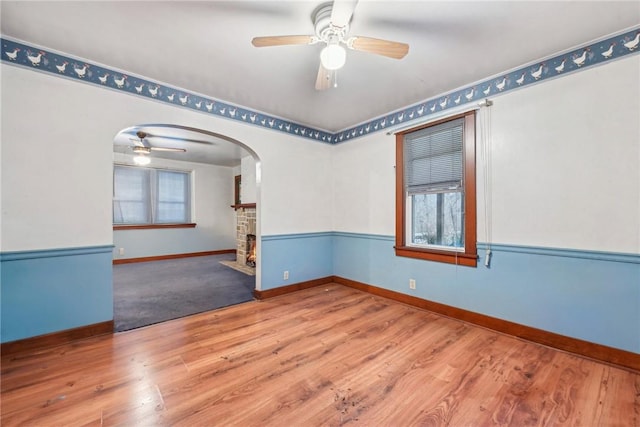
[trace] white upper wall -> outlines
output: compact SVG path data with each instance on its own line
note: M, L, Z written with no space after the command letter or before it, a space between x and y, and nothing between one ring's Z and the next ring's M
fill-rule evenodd
M394 138L381 132L334 147L149 100L8 65L2 64L2 213L2 251L29 250L111 244L112 139L124 127L145 123L170 123L199 128L224 135L241 142L260 157L260 162L256 178L260 233L265 235L332 231L393 235L395 222ZM639 96L640 57L635 55L493 98L493 242L498 243L636 253L640 253L640 151ZM478 240L484 241L482 167L478 166Z
M395 229L395 136L381 132L335 146L332 155L332 172L334 204L334 231L340 231L369 234L392 235Z
M255 159L251 156L247 156L241 159L241 184L240 199L242 204L251 203L256 203L257 197L257 188L256 167L257 167Z
M7 66L2 64L2 104L12 108L3 108L1 144L2 154L2 251L92 246L111 243L111 194L112 142L115 128L106 125L102 108L90 95L94 90L88 86L34 72ZM121 114L126 114L127 106L121 106ZM115 94L109 94L106 99L113 99Z
M112 188L113 138L122 128L145 123L167 123L193 127L221 134L240 142L259 156L262 182L257 190L261 234L303 233L331 229L332 201L329 173L331 146L267 130L161 103L2 63L2 104L12 106L2 109L1 147L2 151L2 251L32 250L112 244Z
M492 110L493 155L492 228L494 242L539 246L635 253L640 252L640 59L637 55L497 97ZM485 241L484 231L479 221L479 240ZM483 196L480 184L478 197L480 202ZM481 202L478 207L481 213L484 207ZM483 182L481 169L478 182Z
M493 98L492 117L492 234L494 243L632 253L640 252L640 56L631 56L597 67L518 90ZM334 230L339 231L391 235L395 234L395 136L379 133L336 146L332 154L334 190ZM478 131L477 158L478 241L486 241L484 227L483 180L480 133Z

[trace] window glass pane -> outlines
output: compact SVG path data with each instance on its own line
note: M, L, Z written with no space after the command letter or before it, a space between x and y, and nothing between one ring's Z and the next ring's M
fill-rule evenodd
M147 169L115 166L114 171L114 190L113 213L114 223L125 224L142 224L150 222L149 177L150 171Z
M157 171L158 179L158 199L156 217L156 222L163 223L186 223L189 219L188 205L189 199L189 177L188 173L167 171Z
M150 168L114 165L114 174L113 224L133 224L186 223L191 222L190 197L191 176L189 172L161 170Z
M411 194L411 226L410 243L416 245L428 245L457 248L464 248L463 217L463 203L462 192L449 192L447 193Z

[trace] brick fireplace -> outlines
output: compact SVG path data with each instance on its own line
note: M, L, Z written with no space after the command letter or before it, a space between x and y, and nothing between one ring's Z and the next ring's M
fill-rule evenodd
M256 209L255 204L249 204L245 205L236 205L236 240L236 263L243 267L255 268L255 261L252 266L247 264L247 259L251 245L251 236L253 236L253 240L255 243L256 227Z

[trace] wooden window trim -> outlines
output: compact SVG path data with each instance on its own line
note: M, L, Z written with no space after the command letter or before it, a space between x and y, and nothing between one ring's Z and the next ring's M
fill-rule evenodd
M241 194L241 175L238 175L234 176L234 205L240 205L241 203L240 192Z
M400 256L473 267L477 267L476 224L476 187L475 120L475 110L449 117L400 132L396 134L396 243L394 247L396 256ZM406 198L404 190L404 165L403 144L405 135L422 129L453 120L464 117L464 166L465 248L464 252L456 251L438 250L420 247L408 246L406 242Z
M125 224L117 225L113 225L113 230L128 230L151 229L159 229L182 228L195 228L197 223L180 223L178 224L141 224L123 225Z

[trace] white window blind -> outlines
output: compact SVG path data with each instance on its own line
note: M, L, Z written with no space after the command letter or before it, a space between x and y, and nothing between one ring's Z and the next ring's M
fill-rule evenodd
M150 169L116 166L114 169L114 188L113 211L113 222L119 224L145 224L151 222L150 185Z
M191 219L191 176L189 172L164 170L120 165L114 165L113 224L150 224L189 223Z
M409 195L416 194L445 192L461 190L463 182L463 127L464 119L461 118L404 135L404 154L405 190Z
M158 170L157 173L157 223L183 223L188 222L189 212L188 208L190 195L189 188L189 175L183 172L164 171Z

